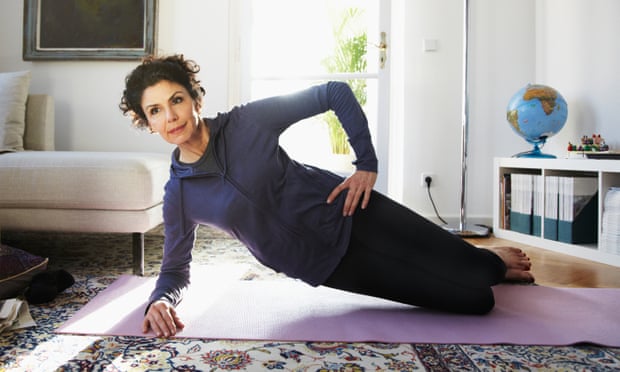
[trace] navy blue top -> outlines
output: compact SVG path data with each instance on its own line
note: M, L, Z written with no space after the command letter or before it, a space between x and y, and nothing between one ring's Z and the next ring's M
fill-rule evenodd
M213 226L227 232L242 242L261 263L277 271L302 280L314 286L322 284L335 269L345 252L350 238L351 218L342 216L346 191L330 204L325 203L328 195L344 179L334 173L293 161L279 145L279 137L286 128L301 120L330 110L334 111L341 121L356 155L355 165L358 170L377 171L377 160L371 140L366 117L348 85L341 82L330 82L292 94L269 98L252 102L205 120L210 132L210 139L204 154L197 162L190 164L180 163L178 148L173 151L170 178L166 185L163 208L165 237L163 261L155 289L150 296L150 302L164 298L175 306L181 299L183 290L189 283L189 268L196 229L199 224Z

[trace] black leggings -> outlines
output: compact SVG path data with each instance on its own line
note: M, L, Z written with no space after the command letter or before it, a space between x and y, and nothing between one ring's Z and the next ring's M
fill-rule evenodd
M503 280L506 272L506 265L496 254L488 250L478 248L407 208L373 190L368 207L364 210L358 208L353 217L353 227L349 247L341 262L323 285L334 288L392 300L408 304L446 311L470 314L485 314L494 307L494 299L491 287Z

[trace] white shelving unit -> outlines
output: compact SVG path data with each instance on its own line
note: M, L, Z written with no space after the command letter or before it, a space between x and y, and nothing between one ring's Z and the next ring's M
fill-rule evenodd
M505 173L524 173L542 175L544 187L544 176L567 176L585 174L598 176L598 188L599 192L598 205L598 221L591 221L598 224L598 242L601 242L602 228L603 205L606 191L612 186L620 187L620 161L616 160L592 159L544 159L522 158L494 158L494 193L493 230L495 236L506 239L591 260L620 267L620 256L600 251L597 244L582 245L578 244L569 244L544 238L544 230L540 237L521 233L501 228L501 203L503 202L501 192L501 182Z

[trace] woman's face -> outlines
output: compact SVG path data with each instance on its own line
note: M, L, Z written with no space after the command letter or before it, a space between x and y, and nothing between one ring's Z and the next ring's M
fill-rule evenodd
M193 100L187 90L180 84L166 80L163 80L145 89L142 96L141 106L146 116L149 126L153 132L157 132L164 140L172 144L179 145L185 143L191 138L199 123L200 103Z

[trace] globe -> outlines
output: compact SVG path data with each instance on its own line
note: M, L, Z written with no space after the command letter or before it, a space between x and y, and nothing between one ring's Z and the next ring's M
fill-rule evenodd
M516 157L557 158L554 155L542 153L540 149L545 143L548 138L556 134L564 127L568 115L568 111L566 102L560 93L553 88L545 85L537 84L528 84L515 93L510 100L507 107L507 120L510 124L512 129L529 143L534 146L533 150L524 152L514 155Z

